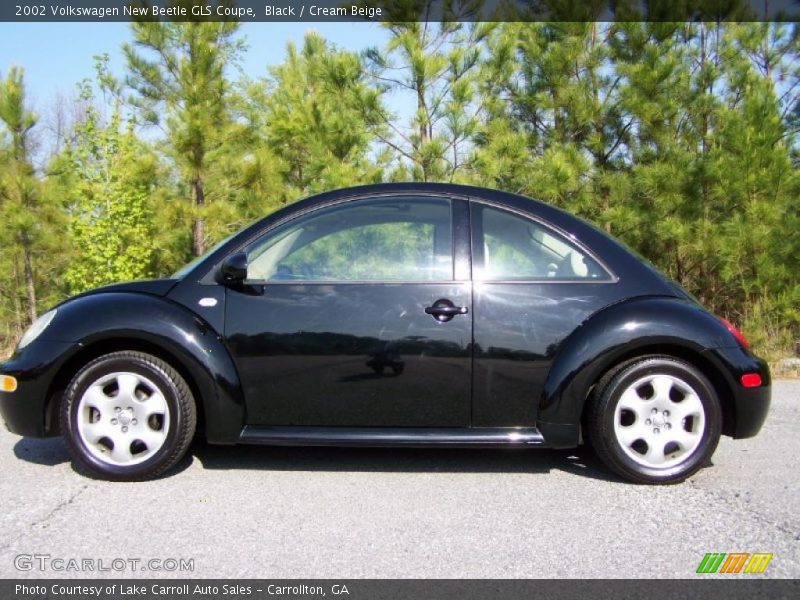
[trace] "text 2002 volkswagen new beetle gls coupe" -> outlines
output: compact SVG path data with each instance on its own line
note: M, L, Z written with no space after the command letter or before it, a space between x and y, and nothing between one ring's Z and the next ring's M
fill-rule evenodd
M721 434L746 439L761 429L771 399L767 364L751 354L738 330L707 312L683 290L601 231L554 207L509 193L454 185L386 184L334 191L291 204L229 238L168 279L112 285L71 298L40 317L25 334L11 359L3 364L0 409L10 431L27 436L63 435L75 459L103 478L128 480L147 479L164 473L183 456L197 428L214 444L250 443L292 445L574 447L586 438L609 468L633 482L676 483L696 472L712 456Z

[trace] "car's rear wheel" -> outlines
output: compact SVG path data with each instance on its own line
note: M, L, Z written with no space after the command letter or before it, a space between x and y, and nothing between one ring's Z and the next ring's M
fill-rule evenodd
M61 409L61 428L68 447L76 461L101 477L116 480L139 480L157 477L173 466L184 456L194 433L196 424L196 409L189 386L176 370L160 358L140 352L125 351L107 354L90 362L75 375L65 393Z
M659 484L680 482L695 473L708 461L715 450L721 434L722 418L719 401L713 387L703 373L688 363L671 357L651 356L631 361L610 372L599 381L590 398L586 423L589 441L600 458L613 470L627 479L637 482Z

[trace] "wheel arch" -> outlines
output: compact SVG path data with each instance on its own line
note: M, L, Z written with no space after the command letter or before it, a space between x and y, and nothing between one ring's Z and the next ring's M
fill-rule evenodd
M204 433L206 400L203 392L198 386L192 372L178 356L164 347L149 340L126 337L114 337L100 340L82 347L63 364L56 373L48 388L46 404L45 428L49 435L58 433L58 415L59 405L69 383L81 368L93 360L106 354L122 351L137 351L152 355L165 361L176 370L187 383L195 399L198 421L197 426L198 432Z
M161 298L140 294L110 293L84 297L61 307L66 317L56 332L59 337L76 342L74 351L60 363L47 389L45 411L45 433L50 436L58 432L58 406L69 382L83 365L103 354L125 350L139 351L151 354L165 361L178 371L190 387L206 438L213 443L236 443L245 422L245 407L238 374L227 350L214 330L186 308Z
M610 364L606 365L593 384L586 390L580 415L582 423L585 416L589 398L596 384L608 373L632 363L644 357L655 356L678 359L698 369L710 382L719 400L723 418L723 435L733 435L735 430L736 416L731 387L716 365L705 356L703 352L694 348L674 343L665 344L647 345L637 347L623 354Z
M624 301L606 308L589 318L563 342L554 358L540 399L539 410L540 428L548 443L558 447L576 446L580 436L580 424L588 398L594 386L609 371L637 357L654 354L671 356L695 366L710 380L720 400L723 413L723 432L729 436L735 429L736 416L730 385L720 366L706 356L705 350L737 343L718 320L696 304L672 297L643 297Z

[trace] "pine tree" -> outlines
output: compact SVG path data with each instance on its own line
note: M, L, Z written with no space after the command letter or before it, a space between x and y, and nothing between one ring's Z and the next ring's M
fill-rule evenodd
M41 187L31 160L33 140L31 133L37 122L37 118L26 106L23 70L12 66L4 80L0 80L0 121L6 130L3 141L3 168L0 172L0 219L5 224L0 233L0 243L4 249L3 256L4 275L14 314L15 327L17 333L36 318L39 307L39 295L41 282L39 278L39 260L47 260L47 243L53 240L49 236L54 218L53 212L41 195Z
M206 184L215 154L224 148L231 123L229 104L230 87L225 70L236 62L244 44L234 37L239 26L236 22L133 22L134 44L126 44L123 48L130 72L127 82L137 93L132 99L145 121L165 126L170 156L179 168L184 185L191 191L191 251L196 257L204 252L208 242L205 228L207 205L214 203L214 195L209 193Z
M717 119L720 151L716 157L721 187L717 194L727 198L727 208L714 235L719 239L720 267L715 276L720 279L725 311L731 319L743 323L747 331L760 345L776 347L790 344L786 328L797 331L800 324L800 280L796 265L800 242L797 193L800 180L791 160L792 135L787 135L783 92L778 84L787 69L793 68L784 60L792 42L787 29L781 24L730 24L725 28L723 40L723 67L726 83L726 92Z
M407 169L410 179L425 181L451 181L465 177L471 148L471 139L477 129L479 108L475 101L476 79L483 41L494 26L489 23L467 24L456 19L457 15L447 12L452 8L449 3L437 3L430 0L412 0L394 7L394 13L399 18L410 13L416 16L425 15L439 9L446 10L442 21L393 21L382 24L390 31L390 38L385 49L369 48L365 54L372 77L381 93L404 93L412 98L415 109L408 127L398 125L394 116L385 110L380 114L384 130L378 130L379 139L394 151L402 166L399 176ZM478 8L466 2L461 18L467 17Z
M618 189L625 181L617 175L624 165L625 142L633 123L621 112L620 81L613 73L614 47L611 42L615 33L615 25L591 23L503 23L491 37L480 79L486 118L477 135L476 169L479 181L534 196L559 205L603 223L611 231L622 194Z
M651 260L714 311L742 326L758 352L776 359L800 340L800 278L795 264L800 253L800 66L800 27L796 24L720 21L598 23L589 20L605 2L544 2L545 8L564 22L461 23L449 10L475 10L477 3L400 0L390 3L389 44L359 55L341 50L311 33L262 79L228 80L243 48L235 23L134 23L134 41L124 49L128 62L127 89L113 79L103 59L97 65L104 103L88 96L69 114L58 113L50 145L58 155L42 174L33 169L35 117L26 105L21 71L14 68L0 84L0 254L0 336L13 337L45 306L75 291L114 280L167 274L209 244L284 203L320 190L388 179L467 181L533 196L589 218ZM395 93L411 99L414 114L404 123L386 108ZM164 135L136 135L143 123L157 124ZM443 21L407 18L444 9Z
M271 68L266 90L260 95L264 111L263 142L274 154L279 163L284 199L295 199L311 192L382 180L381 156L372 157L371 144L379 127L378 116L382 108L378 92L367 85L361 60L357 55L334 48L317 34L308 33L299 49L289 43L285 61Z

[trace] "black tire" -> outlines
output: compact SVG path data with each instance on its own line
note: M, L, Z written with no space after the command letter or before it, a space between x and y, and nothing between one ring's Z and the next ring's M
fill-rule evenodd
M679 483L694 474L708 462L716 449L721 434L722 414L719 400L712 385L703 373L689 363L667 356L644 356L621 365L607 373L596 385L591 395L585 416L584 427L590 444L598 456L610 469L630 481L649 484L668 484ZM681 414L680 403L689 398L692 406L702 405L702 417L679 418L674 415L665 417L659 407L664 407L664 394L657 393L649 378L664 375L659 381L671 383L668 394L670 405L677 408L672 413ZM672 436L692 434L694 442L683 445L672 441ZM644 403L641 413L624 408L639 399ZM653 456L660 460L664 458L663 466L648 459L650 448L647 439L653 440ZM623 444L620 438L632 439L645 430L647 435L629 445ZM625 392L632 392L631 400L617 409L622 397ZM657 411L650 419L641 418L653 410ZM695 393L680 396L687 389Z
M132 351L120 351L104 355L91 361L76 374L68 385L61 404L60 427L70 453L77 463L95 475L105 479L119 481L136 481L157 478L171 468L184 456L193 437L196 426L196 409L193 396L187 383L175 369L159 358L142 352ZM79 411L95 411L98 423L104 418L100 411L81 404L81 400L91 387L119 373L133 376L153 385L165 402L166 407L160 430L155 432L162 439L150 449L135 440L130 442L129 448L136 448L135 443L145 447L146 459L134 457L135 464L112 464L110 454L107 460L103 458L102 444L107 442L91 444L82 436L79 424ZM121 428L123 421L121 417L112 421ZM105 397L104 401L114 402L113 393L111 398ZM156 421L148 422L158 426L158 416L150 415L156 417ZM121 404L130 404L134 402L121 400ZM134 419L131 429L139 423ZM114 415L108 414L109 423ZM125 425L129 418L126 412ZM135 392L142 393L137 386Z

